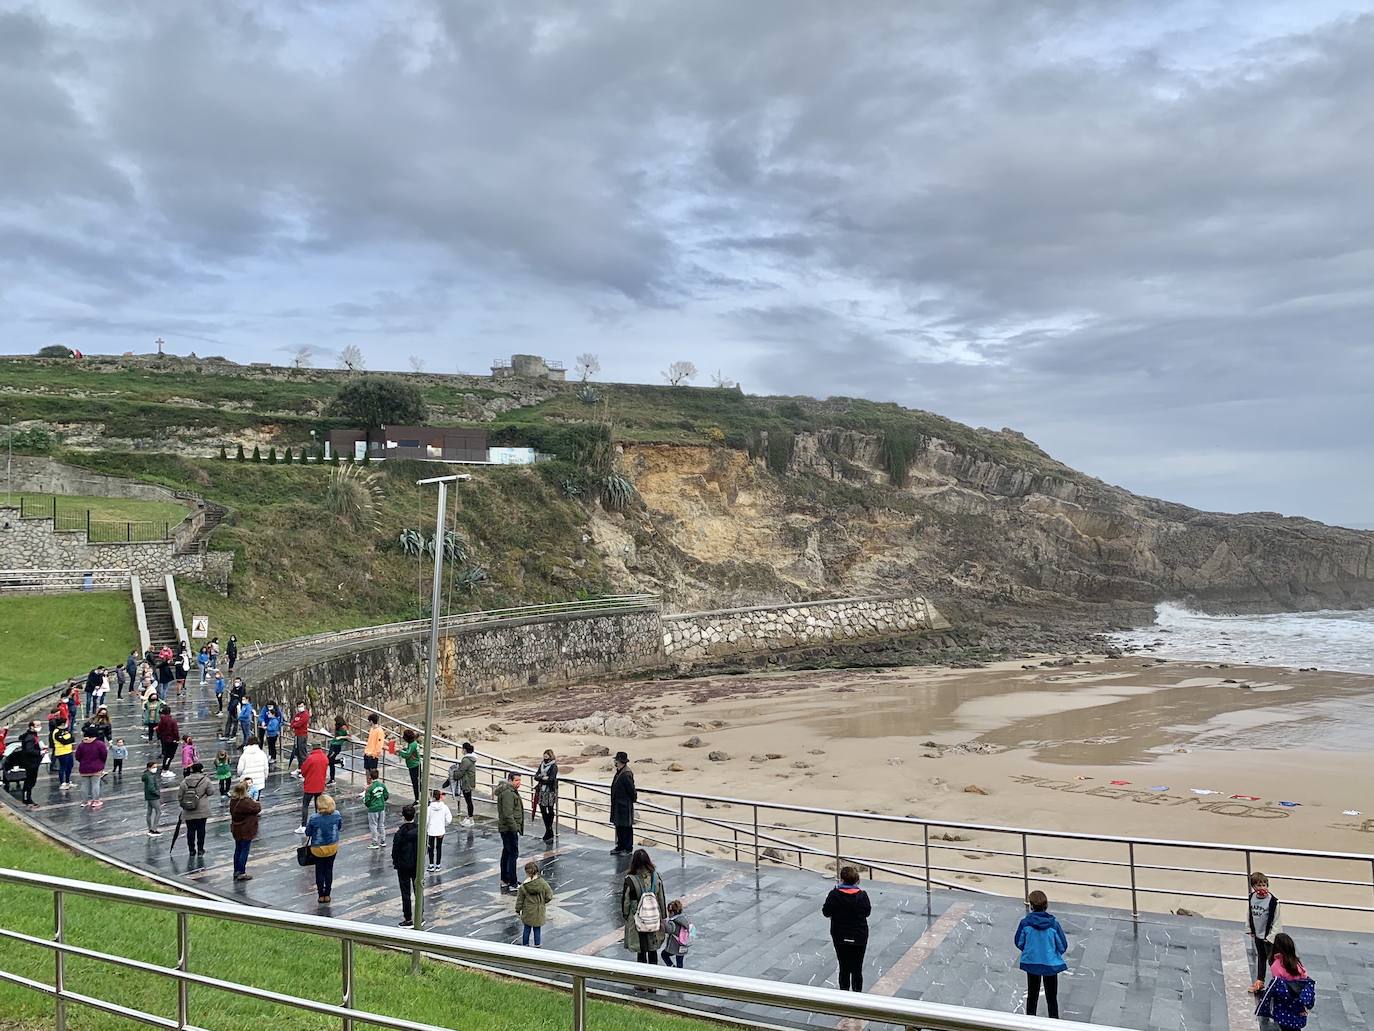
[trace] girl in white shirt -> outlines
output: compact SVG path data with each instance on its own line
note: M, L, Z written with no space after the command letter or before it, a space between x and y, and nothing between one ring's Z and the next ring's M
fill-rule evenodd
M427 834L427 871L437 871L441 868L443 840L447 826L452 822L452 814L443 798L443 792L435 788L432 792L432 799L427 808L426 828Z

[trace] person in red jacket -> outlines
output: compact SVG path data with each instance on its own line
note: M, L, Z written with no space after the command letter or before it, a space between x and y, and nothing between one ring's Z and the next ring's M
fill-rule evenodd
M180 741L179 725L171 713L170 707L163 705L160 709L160 714L156 729L157 738L161 744L162 756L162 777L168 779L175 779L176 774L171 772L171 766Z
M310 811L311 803L325 792L329 763L328 758L323 748L317 745L305 759L301 766L303 794L302 803L302 815L298 833L305 833L305 827Z
M287 771L291 772L290 767L293 760L297 763L298 771L292 775L299 777L303 775L304 765L307 756L309 727L311 715L305 703L301 702L297 704L297 709L290 721L290 727L294 736L293 748L287 764Z

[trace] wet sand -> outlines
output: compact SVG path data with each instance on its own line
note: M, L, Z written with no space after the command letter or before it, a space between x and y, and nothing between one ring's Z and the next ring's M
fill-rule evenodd
M1367 748L1374 728L1374 676L1177 662L1135 657L1024 670L1021 660L969 671L936 667L784 673L569 688L542 697L476 706L444 724L451 737L473 728L483 751L527 761L551 746L566 773L604 781L610 760L579 756L589 744L630 752L640 786L965 823L1362 853L1374 852L1374 753ZM958 844L937 846L936 865L951 866L945 879L1013 895L1022 890L1018 837L967 830ZM918 861L920 830L856 822L854 833L911 841L913 845L845 842L844 854ZM1370 881L1371 863L1304 863L1255 857L1253 866L1291 874ZM1030 864L1043 876L1126 885L1126 870L1097 863L1046 859ZM1154 848L1137 850L1137 862L1244 871L1244 857ZM779 835L832 850L833 820L776 811L762 819L787 826ZM1037 840L1030 847L1039 856L1125 861L1125 846ZM633 718L635 735L541 731L551 721L608 714ZM1372 889L1293 884L1290 897L1370 904ZM1229 915L1235 904L1144 893L1141 908L1189 908L1203 913ZM1056 886L1058 897L1129 905L1129 893L1113 888ZM1191 888L1234 895L1236 877L1192 876ZM1180 876L1160 871L1140 874L1138 886L1168 889ZM1300 919L1295 909L1289 920L1332 926L1346 922L1325 909ZM979 848L1017 851L1016 857L979 854ZM683 745L694 734L702 747ZM495 722L504 733L481 730Z

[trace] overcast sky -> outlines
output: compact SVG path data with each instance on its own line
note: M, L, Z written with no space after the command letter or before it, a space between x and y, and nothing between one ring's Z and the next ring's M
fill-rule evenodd
M749 393L847 394L899 401L979 425L1016 427L1069 464L1141 492L1223 510L1267 509L1349 523L1374 523L1374 13L1350 3L909 0L624 0L618 3L332 2L91 4L0 0L0 351L26 352L56 342L94 352L148 351L158 335L176 352L284 362L304 343L329 356L355 342L373 368L406 368L412 354L437 371L482 371L496 355L599 353L605 380L652 381L675 358L740 381Z

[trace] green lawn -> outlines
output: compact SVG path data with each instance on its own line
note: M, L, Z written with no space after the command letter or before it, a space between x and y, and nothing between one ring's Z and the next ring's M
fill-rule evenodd
M0 596L0 705L90 669L94 662L112 664L126 657L130 648L139 644L131 597L124 591L34 596Z
M191 510L186 506L175 502L74 495L56 495L56 506L63 513L89 510L91 520L138 521L168 522L174 525L186 518ZM23 498L26 504L47 505L54 495L22 492L17 491L11 496L0 491L0 503L17 506Z
M409 955L359 947L355 952L356 1005L392 1016L487 1031L560 1031L571 1024L568 995L435 962L426 963L419 977L411 977ZM191 971L330 1003L339 1003L339 944L329 939L196 917L189 919ZM175 965L175 916L134 906L74 898L65 907L67 942L168 967ZM0 811L0 866L156 891L158 887L55 845ZM240 995L192 986L189 993L191 1023L224 1031L288 1027L295 1031L337 1029L339 1022L250 1000ZM174 1019L176 995L171 981L116 968L96 960L68 959L65 976L71 988ZM706 1031L714 1025L617 1004L590 1002L588 1027L609 1031ZM38 936L52 935L51 893L0 884L0 926ZM53 1025L50 998L0 983L0 1027L38 1030ZM53 970L52 954L36 947L6 942L0 950L0 968L51 983ZM79 1031L133 1028L138 1024L69 1005L68 1026Z

